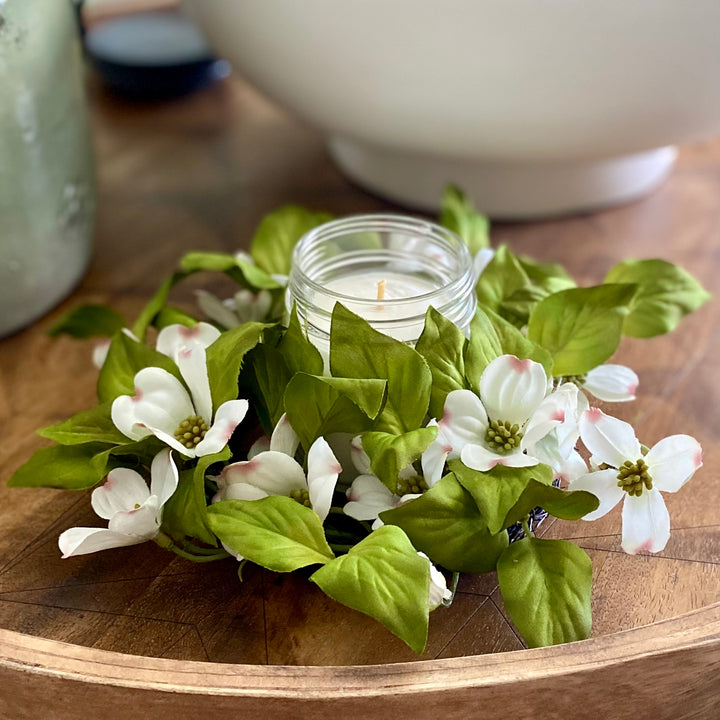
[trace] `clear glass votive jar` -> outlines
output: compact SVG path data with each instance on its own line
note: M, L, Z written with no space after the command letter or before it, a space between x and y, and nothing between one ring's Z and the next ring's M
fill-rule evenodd
M313 229L301 238L294 250L286 298L288 312L295 303L299 318L311 341L327 358L333 307L338 303L367 320L376 330L408 344L416 343L423 330L426 312L431 306L458 326L466 335L477 306L472 258L464 242L450 230L424 220L392 215L360 215L333 221Z

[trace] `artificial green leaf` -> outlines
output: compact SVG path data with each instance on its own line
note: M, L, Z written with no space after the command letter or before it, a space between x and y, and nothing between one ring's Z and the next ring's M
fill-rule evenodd
M478 212L470 200L461 189L451 185L445 188L442 199L439 223L454 232L461 237L473 256L480 250L489 247L489 223L488 218Z
M623 322L636 290L636 286L627 284L607 284L588 288L574 288L550 295L537 305L531 315L528 327L528 338L549 351L553 358L553 374L558 376L582 375L610 358L619 345Z
M364 320L337 303L334 308L331 330L330 363L332 376L362 378L378 378L387 380L387 401L376 425L376 430L399 434L418 428L423 422L428 410L432 380L431 372L422 356L409 346L375 330Z
M552 294L559 291L571 288L576 287L576 283L567 273L562 265L555 263L543 263L527 256L520 256L518 260L521 266L528 276L534 285L546 291L547 294Z
M260 268L250 262L238 258L237 265L244 279L244 284L255 290L260 290L264 289L271 290L277 290L285 287L270 275Z
M52 337L56 337L62 334L66 334L74 338L83 339L94 337L110 337L124 327L124 319L120 314L104 305L83 305L73 309L70 313L59 320L47 333Z
M465 370L467 379L471 387L478 393L482 373L489 363L501 355L510 354L522 359L530 359L543 365L548 376L552 374L552 359L549 353L524 336L516 327L494 313L478 308L470 326L470 337L465 352Z
M533 537L527 537L510 545L501 556L497 564L498 580L505 607L513 622L530 647L538 647L586 639L590 633L592 624L591 607L592 563L586 553L574 544L563 540L546 540Z
M291 425L297 434L306 451L318 437L337 432L356 434L369 429L382 407L386 390L386 381L379 379L358 379L325 377L298 373L292 377L285 390L284 399L284 408Z
M416 345L416 351L423 356L429 367L432 375L432 383L429 408L431 417L438 418L442 416L446 397L451 391L466 388L465 374L464 351L466 340L461 330L430 306L426 315L424 330Z
M123 332L118 332L112 341L107 356L99 375L97 387L98 397L101 403L110 403L119 395L134 395L134 377L142 369L148 367L160 367L181 380L181 376L177 367L171 359L146 345L129 337Z
M424 650L427 640L429 616L429 594L430 568L427 560L419 556L404 532L399 527L385 526L379 528L355 546L346 554L331 561L319 569L310 577L328 596L341 603L372 617L405 642L418 654Z
M201 271L208 271L223 272L241 285L255 290L264 289L277 289L282 286L262 270L250 262L231 254L211 252L191 252L182 257L180 267L185 273L189 274Z
M545 289L535 285L528 285L517 290L500 304L499 313L509 322L516 327L521 328L527 324L530 315L534 307L549 294Z
M222 333L206 350L207 369L213 403L213 407L218 408L222 403L238 398L238 378L246 353L257 346L260 341L262 332L266 325L256 322L250 322Z
M450 460L449 466L462 486L471 494L486 522L491 533L495 534L524 518L538 503L530 505L527 510L523 509L516 518L514 511L530 483L545 487L553 482L553 470L543 463L532 467L514 468L497 465L488 472L483 472L471 469L458 460Z
M105 403L89 410L83 411L63 422L37 431L39 435L62 445L76 445L91 442L99 442L113 444L124 444L132 442L116 428L110 417L111 403Z
M155 327L160 330L170 325L177 324L183 325L190 328L194 327L198 323L198 319L178 308L170 306L164 306L156 316L154 322Z
M623 324L623 334L642 338L660 335L674 330L683 317L697 309L707 302L711 296L692 275L680 267L660 259L649 260L628 260L615 265L610 271L605 279L605 283L632 283L637 285L638 289Z
M82 445L54 446L38 450L13 474L8 483L12 487L47 487L76 490L91 488L102 480L105 474L94 467L91 461L94 455L105 450L106 446L100 443L87 443Z
M324 368L323 360L319 351L307 338L300 324L295 307L293 307L288 327L281 340L278 347L291 374L302 372L312 375L322 375Z
M479 303L483 308L498 312L503 302L521 288L530 285L530 280L518 260L504 244L497 249L491 261L483 271L476 286L476 291Z
M149 470L152 460L166 445L152 434L141 440L133 442L126 439L128 443L121 445L115 445L108 447L104 445L104 449L93 456L90 461L95 471L99 477L103 477L115 467L125 467L141 472L145 469Z
M250 371L246 380L250 385L254 403L254 407L263 425L269 434L275 426L285 411L284 400L285 393L292 376L280 351L264 342L252 350L248 355L247 365Z
M205 476L209 467L218 462L226 462L232 454L227 447L218 453L198 458L197 465L181 472L177 489L164 506L162 525L163 530L177 540L187 537L197 539L211 546L217 546L217 541L208 521L207 504L205 489Z
M380 518L384 523L401 527L409 537L415 548L427 554L432 561L452 571L476 573L482 573L494 570L497 559L508 544L507 532L492 535L472 496L465 490L452 473L447 475L420 497L390 510L380 513Z
M270 274L289 274L291 263L292 252L297 241L306 233L316 227L333 219L330 214L319 212L312 212L301 207L291 205L282 208L264 217L257 229L251 244L250 253L259 268Z
M530 480L515 504L508 512L503 525L506 527L527 518L529 513L537 507L541 507L551 515L562 519L574 521L597 509L599 502L598 498L590 492L562 490L546 482L546 477L537 475L540 482L536 479Z
M314 511L286 496L272 496L257 500L230 500L214 504L208 508L209 525L220 540L242 557L275 572L289 572L308 565L323 564L331 560L334 556L325 539L322 523Z
M397 493L398 479L399 472L418 459L437 436L437 426L430 426L423 428L419 428L400 435L382 432L366 432L361 439L363 448L370 458L370 469L393 493Z
M166 305L170 292L175 285L186 277L189 273L181 272L176 272L164 279L159 288L143 309L132 327L132 331L135 337L144 340L147 330L153 323L156 317Z

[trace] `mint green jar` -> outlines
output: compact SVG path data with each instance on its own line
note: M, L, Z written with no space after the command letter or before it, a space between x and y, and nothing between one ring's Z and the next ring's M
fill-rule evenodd
M82 61L72 0L0 0L0 336L13 332L40 316L66 295L82 276L89 258L95 203L92 151L84 97Z

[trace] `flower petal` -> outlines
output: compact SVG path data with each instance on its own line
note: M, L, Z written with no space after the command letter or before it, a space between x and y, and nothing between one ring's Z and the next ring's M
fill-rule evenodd
M676 492L689 480L697 469L702 466L702 448L696 439L687 435L673 435L662 440L652 447L645 458L654 487L658 490L666 492Z
M109 520L118 512L131 510L145 502L152 495L145 481L136 471L126 468L116 468L109 473L104 484L94 489L91 496L91 504L93 509L99 517Z
M523 426L538 407L546 394L548 382L543 366L531 360L521 360L512 355L503 355L492 361L483 371L480 381L480 397L489 417L493 420L507 421Z
M142 505L134 509L117 513L110 519L108 527L111 531L146 540L154 538L159 533L159 526L160 504L156 496L151 495Z
M605 364L588 371L583 387L590 393L601 400L609 402L621 402L634 400L639 382L637 374L630 368L622 365L612 364Z
M592 408L582 414L579 422L580 436L584 444L596 460L618 468L627 460L635 461L641 458L641 449L632 426L625 422L611 416L607 415L597 408Z
M469 468L485 472L490 470L497 465L503 465L509 467L530 467L538 464L538 459L520 452L513 453L506 455L497 454L480 445L466 445L463 449L461 455L462 462Z
M307 483L310 502L313 509L323 522L327 516L331 506L333 493L336 485L338 476L342 468L325 439L320 436L312 445L309 450L307 459L308 467Z
M178 470L172 457L171 450L167 448L158 453L154 458L151 465L151 478L150 493L158 498L159 506L162 507L173 494L177 488L179 480Z
M370 458L364 450L362 446L362 435L357 435L351 439L350 454L351 460L356 470L361 474L370 474Z
M438 436L435 441L450 446L449 457L453 458L458 457L463 447L467 444L472 443L476 444L483 441L488 427L487 415L480 399L471 390L458 390L448 393L444 407L443 416L438 425Z
M59 536L58 543L63 558L96 552L107 549L132 545L144 542L145 538L133 537L103 528L74 527L65 531Z
M195 293L198 305L206 316L223 327L229 329L238 326L240 322L234 310L227 305L214 295L203 290L196 290Z
M539 406L530 419L524 433L521 443L522 448L532 453L532 447L555 429L556 432L558 452L565 457L570 453L576 444L579 433L575 416L577 405L578 387L572 383L564 383L555 391L543 399Z
M301 466L293 459L282 453L274 451L267 451L256 456L251 460L234 463L225 467L218 479L218 484L221 489L236 483L243 483L252 485L264 491L269 495L284 495L289 496L293 490L307 489L307 482Z
M272 304L272 295L268 290L262 289L256 294L246 289L237 292L234 297L237 318L241 323L264 320L267 316Z
M624 502L622 514L622 549L629 554L635 554L639 552L658 552L664 549L670 536L670 518L664 501L660 492L654 489L649 491L645 490L639 497L628 495Z
M234 499L241 500L256 500L268 497L268 493L256 486L241 482L226 486L220 493L219 500L230 500Z
M568 490L573 491L577 490L590 492L598 498L600 503L597 509L582 518L587 521L593 521L603 516L618 504L626 493L623 489L618 486L617 470L612 468L584 474L575 479L571 479L568 485Z
M250 460L257 455L263 452L270 450L270 439L266 436L263 435L254 442L248 450L247 459Z
M394 507L400 502L400 498L392 493L378 478L372 475L359 475L353 482L347 492L348 502L343 508L344 513L358 520L376 520L379 513Z
M272 433L270 440L270 449L274 451L281 452L291 457L294 457L299 444L299 439L292 427L285 413L283 413Z
M159 332L156 344L156 350L177 362L178 354L183 350L198 345L205 349L214 342L221 334L217 328L205 322L200 322L191 328L178 324L168 325Z
M432 487L441 479L444 466L449 454L452 450L452 445L442 436L439 430L438 435L423 453L421 457L422 470L428 487ZM438 424L434 418L428 423L428 427Z
M179 380L162 368L148 367L139 371L134 378L135 396L120 396L112 403L111 414L113 422L122 433L133 439L142 439L158 429L172 436L182 420L196 413L186 389Z
M248 401L243 399L228 401L222 404L217 410L214 421L201 442L195 447L196 456L203 456L217 453L225 447L236 428L244 418L248 409Z
M199 415L210 425L212 418L212 400L207 369L205 348L198 344L194 344L180 349L175 360L181 374L191 393L195 412Z

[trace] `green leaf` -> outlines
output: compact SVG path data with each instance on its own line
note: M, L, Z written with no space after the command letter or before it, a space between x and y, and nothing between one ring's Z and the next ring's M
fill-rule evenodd
M623 334L635 337L651 337L663 334L674 330L683 317L699 308L708 301L711 296L692 275L680 267L660 259L649 260L628 260L615 265L610 271L605 279L605 283L630 283L638 285L638 289L623 324Z
M164 506L162 528L175 539L179 540L185 537L195 538L211 546L217 546L217 541L208 521L207 504L205 489L205 476L209 467L218 462L226 462L231 456L230 450L226 448L221 452L199 458L196 466L181 472L177 489Z
M124 332L120 332L113 338L105 361L99 375L97 387L98 397L101 403L110 403L119 395L134 395L134 377L143 368L153 366L163 368L181 381L181 377L177 367L171 359L146 345L127 336Z
M571 288L576 287L576 283L565 270L562 265L555 263L545 263L537 261L527 256L522 256L517 259L521 266L535 286L545 290L547 294L552 294L559 291Z
M94 455L105 450L106 446L100 443L87 443L82 445L54 446L38 450L13 474L8 483L12 487L46 487L77 490L82 490L93 487L102 480L105 474L94 467L91 461Z
M542 487L552 484L553 472L551 468L542 464L525 468L511 468L499 465L487 472L481 472L467 467L458 460L450 460L449 466L459 482L472 496L479 510L483 516L491 533L496 534L521 519L525 519L530 510L538 506L538 502L517 513L513 512L526 491L529 484L533 482Z
M141 312L133 326L132 331L135 336L141 340L144 340L147 330L154 321L157 316L165 306L171 290L175 285L186 277L188 273L182 272L176 272L165 278L153 297L149 301Z
M256 347L248 354L247 365L249 372L243 373L245 382L249 383L254 401L254 408L269 435L285 411L284 399L287 386L292 376L281 353L276 348L264 343Z
M478 393L482 373L489 363L501 355L508 354L514 355L520 359L530 359L543 365L548 376L552 374L552 359L549 353L524 336L516 327L494 313L478 308L470 326L470 337L465 353L465 370L467 379L471 387Z
M432 380L431 372L422 356L409 346L375 330L364 320L337 303L334 308L331 330L330 363L332 376L363 378L380 378L388 381L387 401L376 426L377 430L398 434L417 428L423 423L428 410Z
M453 185L446 187L442 199L439 223L454 232L461 237L473 256L481 249L489 247L489 223L488 218L478 212L470 200L461 190Z
M393 493L397 493L398 474L411 463L418 459L437 436L437 426L424 427L399 435L382 432L366 432L361 439L363 448L370 458L370 469Z
M274 572L289 572L308 565L323 564L331 560L334 556L325 539L322 523L314 511L286 496L272 496L257 500L231 500L218 503L208 508L208 520L213 532L227 545L243 557Z
M498 558L508 544L508 537L506 532L492 535L472 496L465 490L452 473L447 475L420 497L391 510L380 513L380 518L384 523L401 527L409 537L415 548L427 554L432 561L452 571L476 573L482 573L494 570Z
M545 289L535 285L528 285L517 290L500 304L499 313L516 327L521 328L527 324L530 314L536 305L549 294Z
M437 418L442 417L445 400L450 391L466 388L464 353L466 340L461 330L430 306L426 315L424 330L417 343L416 350L427 361L432 377L432 383L429 408L431 416Z
M590 492L562 490L547 483L547 476L542 476L539 483L535 478L530 480L515 504L508 512L505 521L505 528L528 517L529 512L537 507L543 508L552 516L571 521L578 520L599 507L599 499Z
M589 637L592 623L591 606L592 564L584 550L565 540L549 540L527 537L508 547L499 559L497 566L499 584L505 606L513 622L530 647L538 647L581 640Z
M262 270L248 261L240 259L233 254L210 252L189 252L180 260L180 267L183 272L190 274L202 271L208 271L223 272L241 285L255 290L264 289L277 289L282 286Z
M549 296L536 306L530 318L528 329L528 338L548 350L553 358L553 373L557 376L563 376L583 374L604 362L611 357L619 345L624 318L636 291L636 285L620 284L608 284L587 288L578 288L562 291Z
M295 307L293 307L288 328L282 338L278 347L291 374L302 372L312 375L322 375L324 368L323 360L319 351L307 338L300 324Z
M351 549L346 555L336 558L315 572L310 579L334 600L377 619L389 630L405 642L418 654L423 653L427 640L429 617L429 594L430 568L427 560L419 556L403 531L397 527L385 526L378 529Z
M149 470L152 460L166 445L155 436L151 435L139 441L133 442L128 440L126 444L108 447L92 456L91 463L98 476L103 477L110 471L117 467L126 467L138 471Z
M237 260L237 266L244 279L244 284L257 291L264 289L271 290L278 290L285 287L263 270L252 263L242 260Z
M238 378L246 353L257 346L260 341L263 329L268 326L255 322L250 322L222 333L206 350L206 357L209 381L214 408L218 408L223 402L238 398Z
M111 337L124 327L125 322L122 315L104 305L83 305L74 309L68 314L59 320L47 333L52 337L56 337L62 334L66 334L74 338L83 339L94 337Z
M306 451L318 437L337 432L357 434L370 428L382 407L386 390L386 381L379 379L357 379L324 377L298 373L290 381L285 389L284 400L284 408L291 425Z
M132 441L122 434L115 426L110 417L111 403L105 403L89 410L78 413L64 422L38 430L37 433L41 436L62 445L76 445L91 442L97 442L115 444L126 444Z
M292 252L297 241L306 233L316 227L333 219L331 215L321 212L315 213L301 207L291 205L282 208L264 217L257 229L251 244L250 252L258 267L268 273L289 274L291 263Z
M530 280L518 260L506 246L500 246L496 251L492 259L480 276L476 289L479 303L483 308L498 312L503 302L521 288L530 285Z

